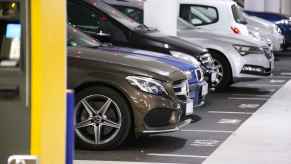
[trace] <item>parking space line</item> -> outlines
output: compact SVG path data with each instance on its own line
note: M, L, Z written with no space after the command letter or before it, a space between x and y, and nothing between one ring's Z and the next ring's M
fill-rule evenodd
M291 77L291 76L284 76L280 75L277 75L273 76L269 79L273 78L272 79L276 78L281 79L290 79Z
M226 131L212 130L194 130L184 129L186 130L181 130L181 132L194 132L209 133L233 133L233 131Z
M260 97L267 97L267 98L272 96L270 95L263 95L249 94L231 94L234 96L247 96Z
M213 114L231 114L246 115L251 115L254 113L248 112L235 112L221 111L208 111L208 113Z
M188 158L201 158L205 159L209 157L208 156L204 156L194 155L189 155L175 154L163 154L153 153L149 153L145 155L152 156L167 157L173 157L177 158L175 157Z
M246 86L253 87L280 87L283 85L275 84L246 84Z
M218 144L222 141L216 140L194 140L190 145L190 146L201 147L214 147L218 146Z
M239 108L244 109L255 109L261 106L260 104L241 104L237 107Z
M261 98L257 97L228 97L228 99L233 100L246 100L261 101L267 101L268 99L269 98L265 98L261 97L263 98L259 97Z
M271 78L270 83L285 83L286 81L287 80L282 80L272 79Z
M239 124L241 121L242 120L236 119L221 119L216 123L221 124Z
M284 72L280 73L280 75L287 76L291 76L291 72Z

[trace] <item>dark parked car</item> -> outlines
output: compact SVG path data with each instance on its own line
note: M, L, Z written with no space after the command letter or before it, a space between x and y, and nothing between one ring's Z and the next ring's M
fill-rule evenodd
M159 52L171 55L184 60L191 62L195 65L198 63L197 58L201 62L206 75L207 81L210 82L216 80L211 78L211 74L214 74L213 61L211 56L206 49L202 48L199 46L172 36L167 36L154 29L149 28L145 25L141 24L126 16L114 8L100 0L68 0L68 19L71 24L76 26L84 32L94 37L103 42L109 42L115 45Z
M189 95L188 82L186 74L177 68L161 62L149 57L138 57L124 53L108 51L100 48L101 44L90 37L69 26L68 31L68 88L73 89L76 94L75 121L75 130L77 139L77 143L81 148L92 149L111 149L116 147L123 143L132 131L137 135L148 133L162 133L175 131L191 122L190 118L183 120L182 116L183 110L182 105L186 103L183 99Z
M286 49L289 47L291 47L291 21L290 17L288 17L282 14L269 12L263 12L249 11L245 11L248 15L260 17L261 18L272 22L278 25L278 26L281 30L283 35L284 35L285 39L284 49Z

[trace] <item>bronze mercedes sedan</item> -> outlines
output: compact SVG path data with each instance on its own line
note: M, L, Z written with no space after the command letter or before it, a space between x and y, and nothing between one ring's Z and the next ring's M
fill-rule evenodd
M181 119L184 108L182 108L184 101L180 100L181 94L185 96L189 95L187 76L177 68L160 62L149 57L139 57L124 53L107 51L98 47L103 46L95 40L69 26L68 33L68 88L74 90L76 94L75 121L76 142L80 148L100 150L116 148L124 142L131 132L136 135L177 131L182 127L187 125L192 121L189 119Z

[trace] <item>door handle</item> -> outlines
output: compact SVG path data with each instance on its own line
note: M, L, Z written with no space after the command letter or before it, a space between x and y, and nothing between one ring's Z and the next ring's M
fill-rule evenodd
M16 87L0 87L0 99L8 99L15 98L19 96L19 86L14 86Z

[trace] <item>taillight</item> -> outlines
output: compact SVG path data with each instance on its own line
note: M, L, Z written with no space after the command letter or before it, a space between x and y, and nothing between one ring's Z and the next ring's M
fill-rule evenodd
M239 28L235 27L231 27L231 30L236 34L240 34L240 32Z

